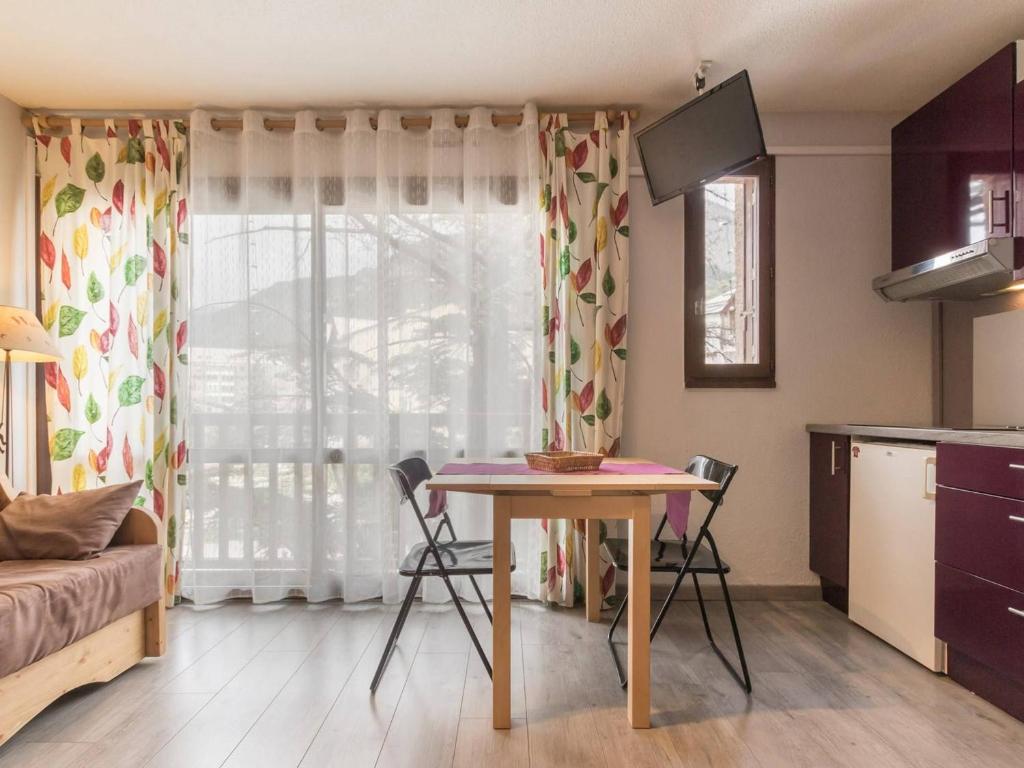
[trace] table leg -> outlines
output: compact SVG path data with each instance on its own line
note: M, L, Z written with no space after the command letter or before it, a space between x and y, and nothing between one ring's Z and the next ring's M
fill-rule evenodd
M510 656L511 634L511 576L510 571L511 509L512 499L508 496L494 495L493 500L493 614L492 637L492 728L497 729L509 729L511 725L511 661Z
M587 518L586 523L586 611L588 622L599 622L601 618L602 593L600 578L600 520Z
M650 496L637 495L625 500L631 507L631 516L629 524L628 613L628 690L627 713L632 728L650 728Z

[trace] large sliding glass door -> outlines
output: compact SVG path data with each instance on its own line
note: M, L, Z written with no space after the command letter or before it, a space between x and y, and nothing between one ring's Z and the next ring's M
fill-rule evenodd
M410 514L400 514L384 468L404 456L419 454L436 466L453 457L519 455L530 447L535 404L535 267L522 256L529 251L529 217L517 211L468 215L462 212L377 215L348 212L341 206L316 205L308 215L195 214L193 228L197 257L193 266L191 491L183 553L183 594L201 603L241 595L264 601L288 596L398 599L397 562L420 535ZM452 498L456 525L461 537L489 536L489 510L483 500ZM536 547L534 532L525 525L517 537L524 554ZM517 589L528 594L533 581L523 572Z

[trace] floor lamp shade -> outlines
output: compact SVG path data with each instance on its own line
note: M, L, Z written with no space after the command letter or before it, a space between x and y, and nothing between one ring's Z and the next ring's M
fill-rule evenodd
M11 445L10 438L12 411L12 385L11 362L53 362L61 359L61 355L53 341L34 314L24 308L0 305L0 357L4 363L3 380L4 385L2 407L0 411L0 449L4 454L5 473L10 477L12 469Z
M14 362L51 362L59 360L62 356L52 339L33 313L23 308L10 306L0 306L0 351L4 352L4 360Z

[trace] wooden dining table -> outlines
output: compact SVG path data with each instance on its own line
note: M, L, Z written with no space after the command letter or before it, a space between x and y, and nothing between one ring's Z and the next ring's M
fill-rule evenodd
M626 464L651 463L643 459L614 459L616 473L512 474L455 474L449 465L427 482L428 489L492 496L493 551L492 728L501 729L511 728L511 520L516 519L585 519L586 533L586 619L600 622L602 595L599 574L599 533L601 520L627 520L629 524L628 613L628 670L627 716L632 728L650 728L650 575L651 501L654 496L675 492L717 489L717 484L680 471L672 474L630 473ZM524 464L524 459L490 459L453 462L465 464Z

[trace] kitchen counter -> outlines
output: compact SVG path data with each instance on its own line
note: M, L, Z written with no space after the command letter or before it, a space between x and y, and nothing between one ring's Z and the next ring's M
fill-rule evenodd
M946 442L1024 448L1024 431L991 429L963 429L939 427L884 425L841 424L806 424L807 432L848 435L886 440L914 441L926 443Z

